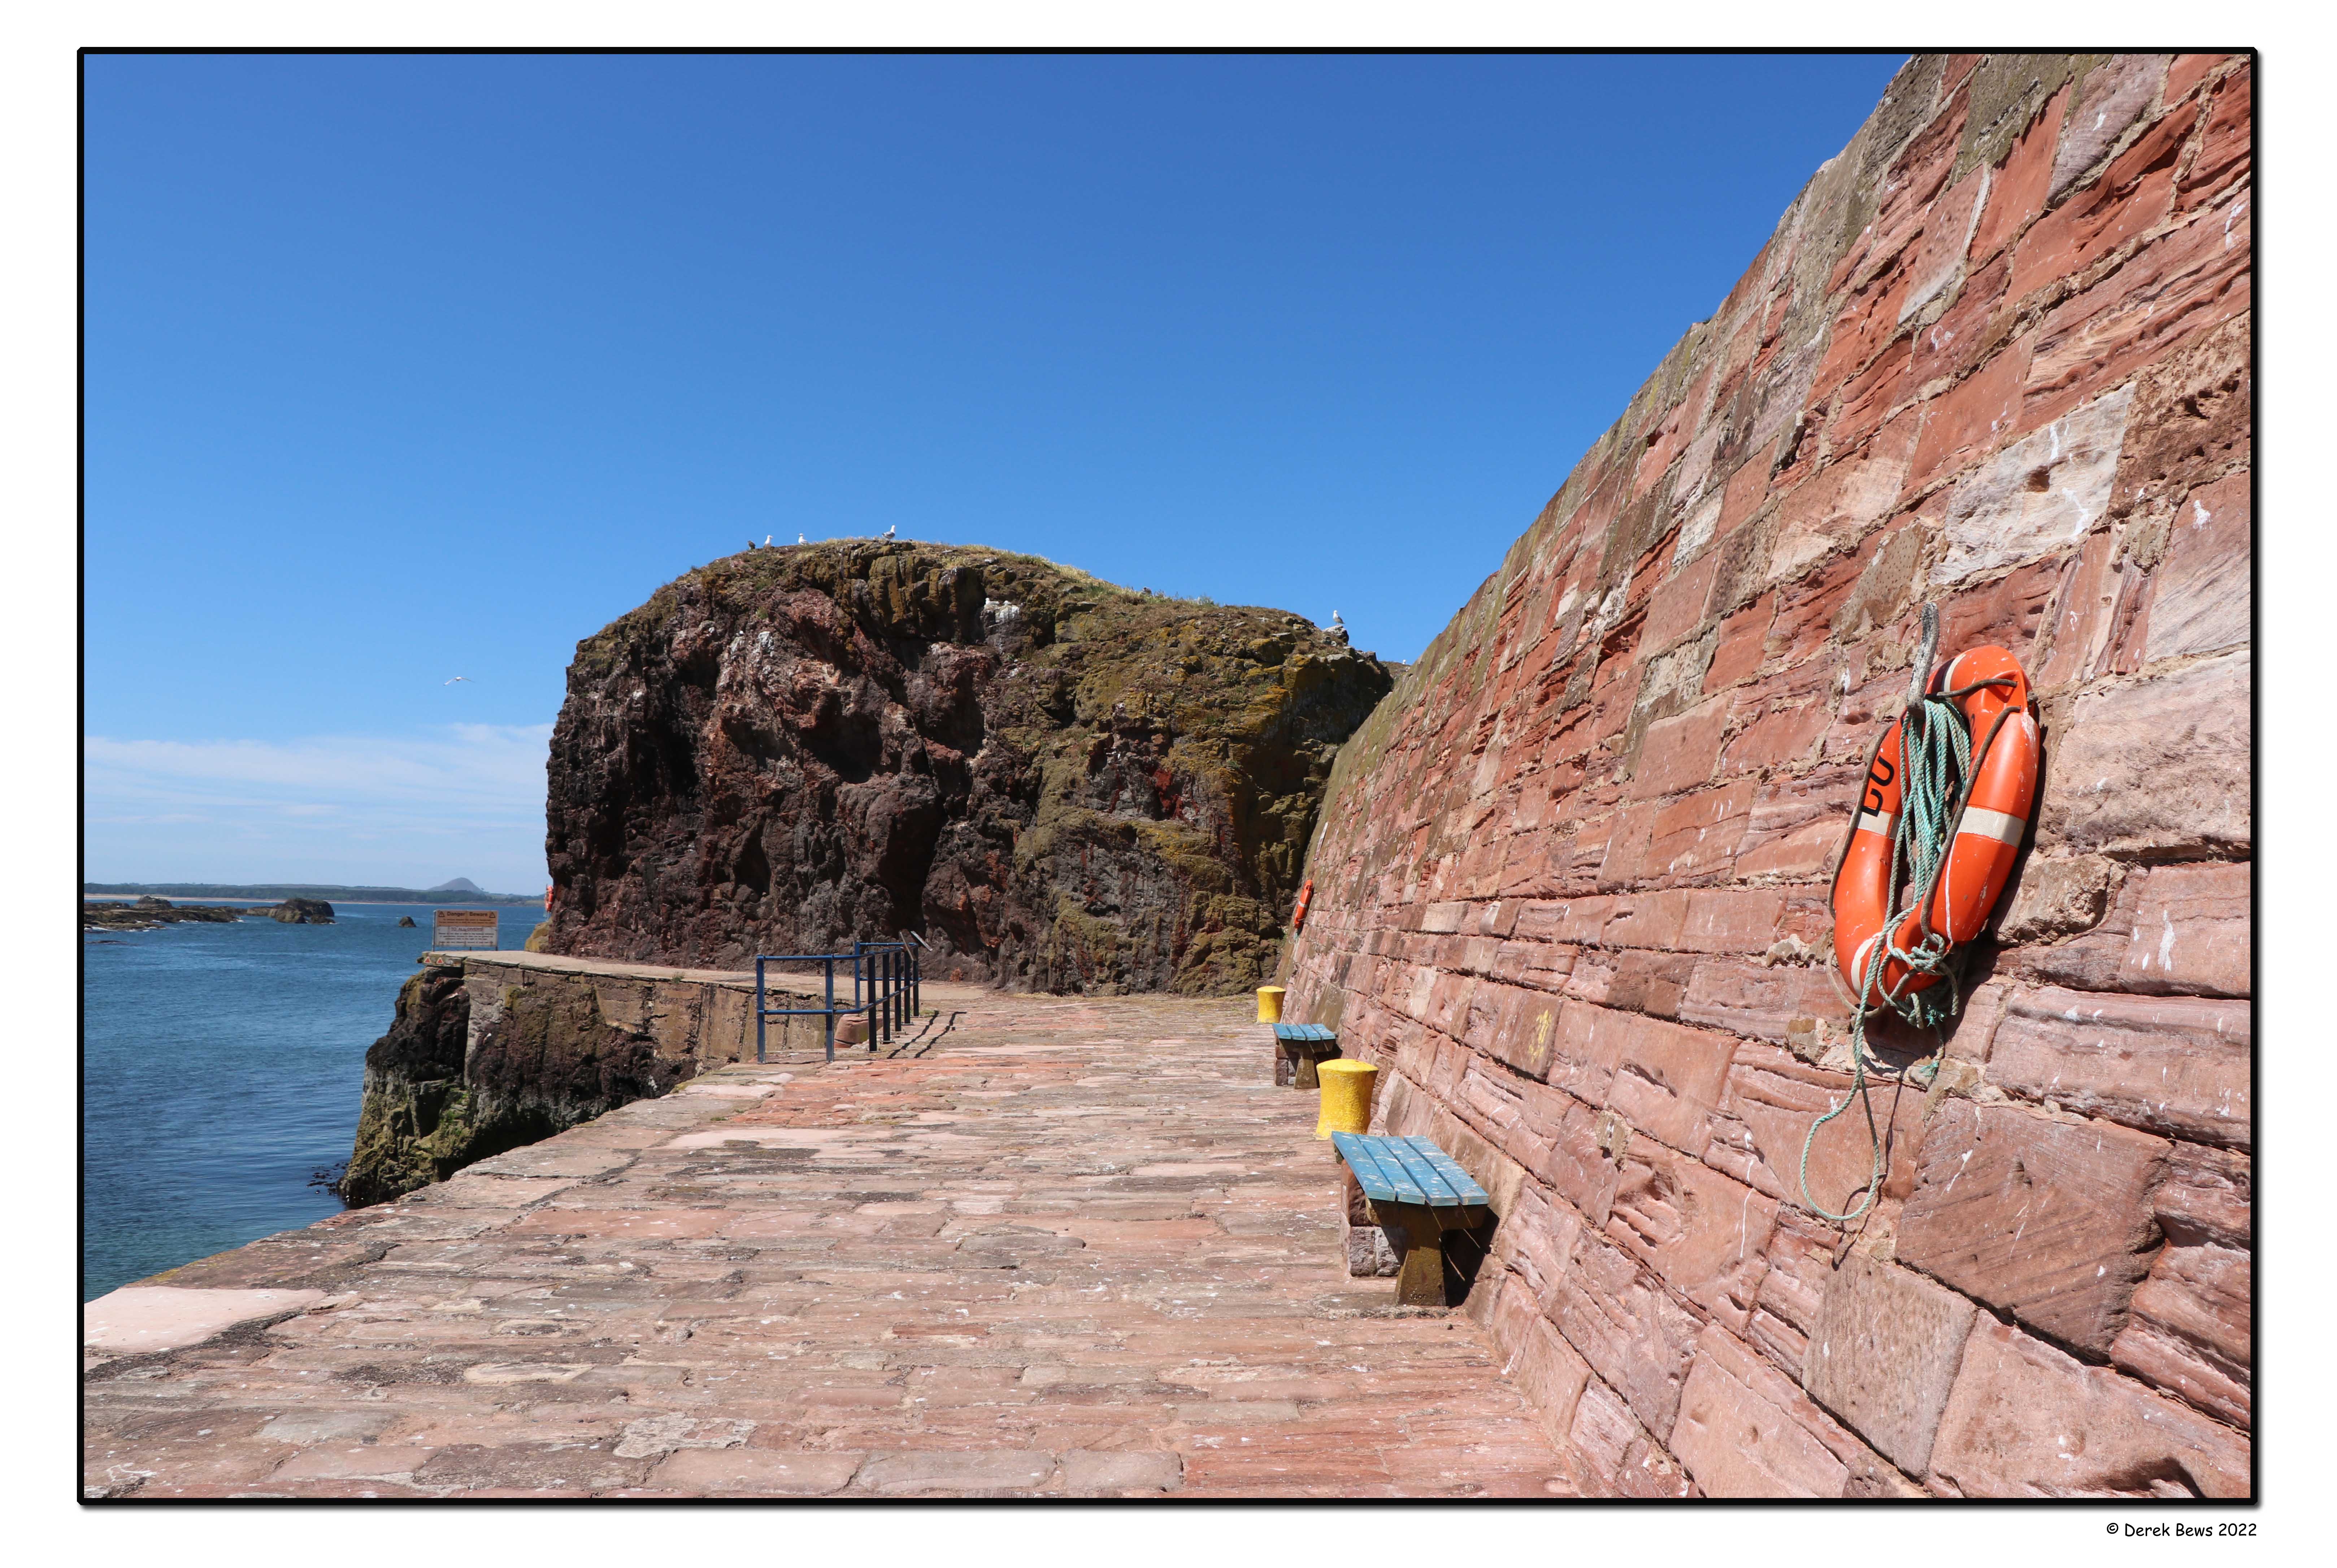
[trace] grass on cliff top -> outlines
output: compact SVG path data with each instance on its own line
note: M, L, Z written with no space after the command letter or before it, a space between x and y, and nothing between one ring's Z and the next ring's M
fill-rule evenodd
M912 551L936 560L942 567L977 565L1057 576L1073 586L1121 599L1208 609L1244 609L1276 615L1293 615L1296 612L1263 605L1223 605L1209 596L1180 596L1111 582L1080 568L1033 554L977 544L964 545L906 539L870 538L835 539L801 545L756 547L696 568L685 577L742 568L758 569L771 557L781 558L782 570L818 552L846 554L865 550L871 557Z
M691 587L717 599L736 603L742 595L812 588L832 592L844 579L869 578L881 561L907 558L938 570L972 565L998 575L996 598L1043 590L1050 612L1062 617L1094 611L1107 604L1187 612L1227 612L1276 618L1287 630L1321 629L1302 615L1270 606L1221 605L1208 596L1188 598L1112 583L1081 569L1032 554L981 545L955 545L920 541L862 538L751 548L697 567L657 589L645 602L577 644L577 662L588 669L600 669L627 634L650 630L676 612Z

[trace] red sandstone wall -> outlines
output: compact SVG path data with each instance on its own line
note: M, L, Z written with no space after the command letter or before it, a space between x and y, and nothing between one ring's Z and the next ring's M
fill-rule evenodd
M2244 1495L2251 1486L2251 67L2244 56L1926 56L1911 63L1848 149L1819 171L1716 317L1692 330L1342 757L1312 852L1315 912L1291 956L1292 1017L1327 1022L1384 1069L1378 1128L1435 1135L1494 1193L1503 1222L1471 1302L1594 1479L1629 1494ZM2039 827L1934 1091L1877 1098L1895 1136L1886 1201L1848 1243L1802 1204L1795 1170L1806 1129L1849 1086L1824 884L1865 749L1907 679L1920 604L1941 607L1944 653L1993 640L2019 653L2036 684L2048 750ZM1831 1123L1812 1161L1813 1191L1838 1209L1868 1167L1856 1113Z

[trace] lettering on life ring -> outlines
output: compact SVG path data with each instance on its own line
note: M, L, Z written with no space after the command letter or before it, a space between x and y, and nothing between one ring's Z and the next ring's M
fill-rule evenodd
M2029 687L2017 659L2005 648L1990 646L1968 650L1935 671L1927 689L1934 694L1962 693L1953 699L1970 728L1974 769L1949 853L1928 901L1905 914L1888 944L1911 950L1928 933L1941 933L1958 947L1977 938L2006 887L2033 808L2040 750L2039 727L2029 710ZM1832 894L1835 962L1854 996L1867 998L1870 978L1875 995L1902 996L1929 988L1939 978L1882 957L1880 972L1870 977L1866 968L1882 954L1894 838L1902 796L1904 715L1892 720L1869 766L1847 847L1835 875ZM1902 901L1916 891L1900 887Z

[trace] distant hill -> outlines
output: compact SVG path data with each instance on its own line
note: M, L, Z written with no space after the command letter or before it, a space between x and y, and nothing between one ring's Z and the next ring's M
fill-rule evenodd
M317 898L334 902L439 904L542 905L543 896L486 893L464 878L430 890L314 884L117 884L83 883L83 896L155 896L166 898L208 898L280 901L290 898Z

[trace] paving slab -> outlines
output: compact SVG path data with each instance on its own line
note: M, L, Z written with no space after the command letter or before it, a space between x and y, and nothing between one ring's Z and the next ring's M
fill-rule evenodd
M725 1069L416 1193L171 1271L206 1288L133 1285L86 1309L84 1488L92 1497L282 1496L1571 1496L1577 1467L1462 1311L1396 1308L1389 1284L1345 1275L1337 1165L1314 1134L1314 1096L1272 1086L1273 1043L1244 1001L1013 997L966 990L919 1039L825 1066ZM293 1258L303 1290L279 1290Z
M83 1307L83 1350L99 1355L135 1355L172 1349L207 1340L240 1325L305 1310L325 1299L326 1292L314 1290L236 1289L191 1289L161 1286L125 1286Z

